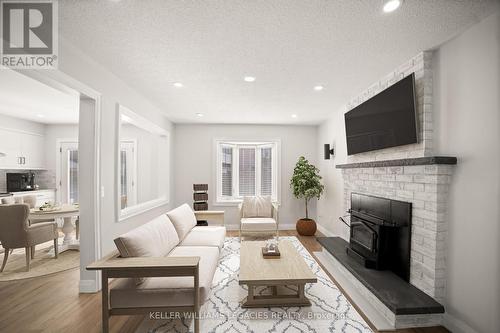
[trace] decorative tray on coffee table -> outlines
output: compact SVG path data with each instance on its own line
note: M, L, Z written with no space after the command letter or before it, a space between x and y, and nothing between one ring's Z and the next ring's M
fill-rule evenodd
M278 247L279 246L273 245L269 246L262 247L262 254L264 259L279 259L280 257L280 253Z

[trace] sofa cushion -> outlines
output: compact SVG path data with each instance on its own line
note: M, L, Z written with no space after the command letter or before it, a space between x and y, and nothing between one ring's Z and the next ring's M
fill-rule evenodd
M224 242L226 233L226 228L222 226L196 226L191 230L180 244L180 246L215 246L219 248L219 249L223 247Z
M277 224L275 220L271 218L242 218L241 221L241 230L246 231L269 231L276 230L277 226Z
M182 306L188 306L193 305L194 297L193 289L194 291L194 277L157 277L153 278L147 278L141 285L137 286L132 279L119 279L111 285L110 296L110 303L112 308L151 307ZM216 247L205 247L197 246L193 247L183 246L175 248L167 257L173 257L196 256L200 257L199 270L200 306L209 298L213 277L218 264L219 254L219 249Z
M259 217L272 218L272 202L270 196L256 196L254 197L244 197L243 202L243 215L242 217L246 218L255 217Z
M149 222L122 235L114 240L115 243L122 257L162 257L167 255L179 242L179 238L173 225L166 215L162 215Z
M192 228L197 225L197 221L193 211L188 204L184 204L172 210L167 213L168 216L172 222L176 230L180 240L182 241Z

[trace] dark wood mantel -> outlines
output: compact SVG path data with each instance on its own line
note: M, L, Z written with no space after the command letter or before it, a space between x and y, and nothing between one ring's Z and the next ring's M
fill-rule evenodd
M340 169L355 168L362 168L385 167L402 166L425 165L434 165L438 164L445 165L457 165L457 157L435 156L431 157L412 158L389 160L377 161L363 162L343 164L337 164L336 168Z

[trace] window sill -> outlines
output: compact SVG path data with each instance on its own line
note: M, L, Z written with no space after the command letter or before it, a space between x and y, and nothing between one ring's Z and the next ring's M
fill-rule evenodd
M216 207L220 207L224 206L228 207L237 206L243 202L243 199L238 199L236 200L220 200L214 201L212 205ZM272 204L273 203L279 204L277 205L280 206L280 201L273 198L272 200Z
M213 206L238 206L244 200L230 200L226 201L222 200L221 201L217 201L213 202Z

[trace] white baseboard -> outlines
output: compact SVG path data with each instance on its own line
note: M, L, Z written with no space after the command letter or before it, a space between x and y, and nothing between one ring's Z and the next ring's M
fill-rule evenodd
M295 230L295 224L280 224L279 226L279 230ZM233 231L235 230L239 230L239 224L234 224L230 225L225 225L226 229L229 230Z
M97 281L93 280L80 280L79 285L79 292L82 293L95 293L99 291L100 290L100 286L98 285Z
M296 230L296 224L280 224L279 226L279 230Z
M465 322L464 321L453 316L448 313L445 313L443 317L443 326L449 330L454 333L479 333L471 327Z
M328 237L334 237L338 235L336 235L318 223L317 222L317 227L318 231L319 231L324 235Z

